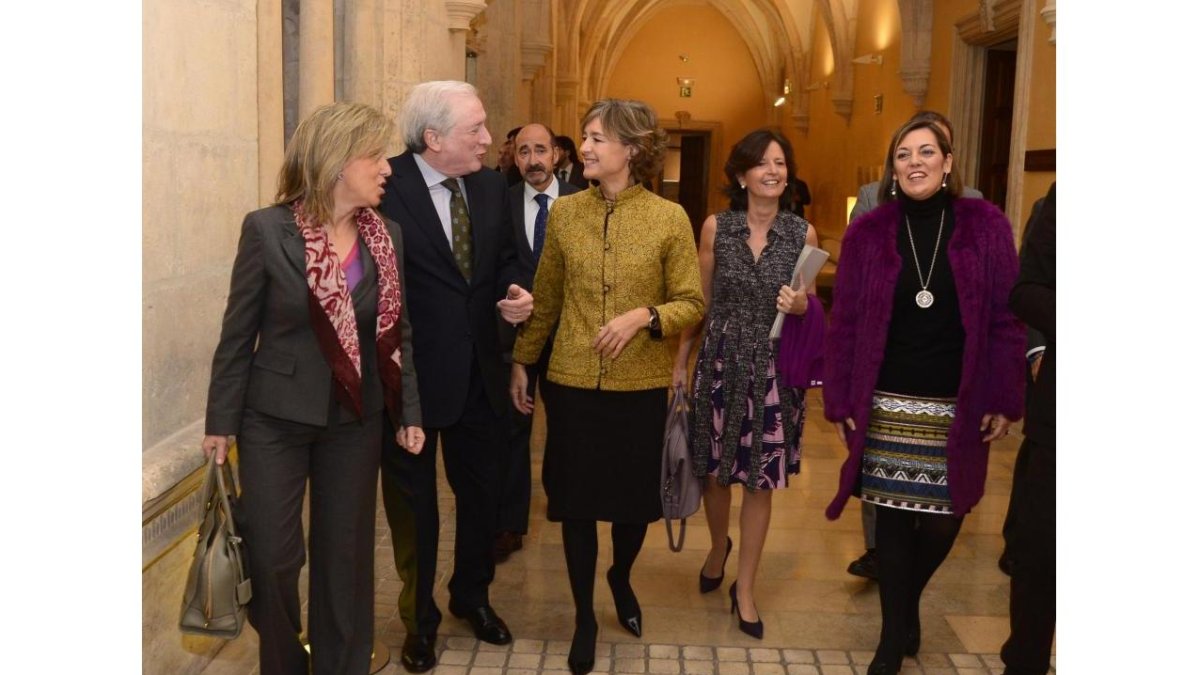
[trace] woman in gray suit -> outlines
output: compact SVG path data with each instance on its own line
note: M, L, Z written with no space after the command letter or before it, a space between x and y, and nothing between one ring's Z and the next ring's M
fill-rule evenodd
M424 442L405 298L401 287L403 254L400 227L376 213L390 168L384 154L394 125L377 110L362 104L336 103L318 109L298 126L285 153L275 205L249 213L243 223L220 338L213 360L203 450L224 462L230 436L237 436L243 492L241 520L254 587L249 616L260 637L260 672L266 675L367 673L373 644L373 561L376 484L380 460L383 413L392 417L399 446L417 453ZM306 485L310 490L309 655L302 644L298 577L306 556L301 514Z

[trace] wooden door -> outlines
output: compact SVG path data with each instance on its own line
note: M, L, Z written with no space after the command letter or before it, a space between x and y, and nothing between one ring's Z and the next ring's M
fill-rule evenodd
M986 198L1003 210L1006 203L1016 69L1016 41L1012 40L987 49L985 90L982 114L978 188Z

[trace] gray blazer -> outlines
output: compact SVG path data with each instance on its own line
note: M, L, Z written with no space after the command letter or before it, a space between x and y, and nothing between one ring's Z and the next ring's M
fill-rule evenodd
M860 216L874 209L877 205L877 198L880 181L875 181L859 187L856 203L850 214L849 222L851 223ZM963 186L962 198L983 198L982 193L974 188Z
M234 435L239 432L243 411L248 408L278 418L318 426L353 420L353 413L333 403L333 377L310 322L310 294L306 280L304 243L289 207L273 206L249 213L244 220L218 345L214 355L208 397L205 431L206 435ZM374 414L384 408L383 385L378 373L375 343L378 285L378 272L372 256L360 242L364 276L351 295L357 319L361 352L363 416ZM421 425L417 377L413 363L406 288L402 288L401 336L402 364L402 419L392 421L397 425ZM403 242L399 225L385 219L396 253L399 276L403 280ZM337 420L329 420L331 410L336 410Z

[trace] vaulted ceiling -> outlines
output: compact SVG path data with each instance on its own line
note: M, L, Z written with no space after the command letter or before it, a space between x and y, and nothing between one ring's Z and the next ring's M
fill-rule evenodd
M614 67L628 43L651 17L667 8L690 5L708 5L718 10L739 32L751 54L764 89L763 100L766 105L777 96L787 78L793 83L792 114L799 126L807 128L808 96L805 92L812 55L814 21L823 22L832 44L834 74L832 81L834 101L851 96L853 71L849 66L855 39L858 0L562 0L557 11L557 27L560 78L570 80L577 88L577 101L590 101L600 96L606 89Z

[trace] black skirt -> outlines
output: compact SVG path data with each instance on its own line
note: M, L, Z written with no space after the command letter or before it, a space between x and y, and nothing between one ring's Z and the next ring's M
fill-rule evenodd
M547 418L547 438L541 479L548 498L547 516L552 522L573 519L628 523L648 523L662 518L660 483L663 443L668 401L666 388L637 391L607 391L576 388L545 381L542 390Z

